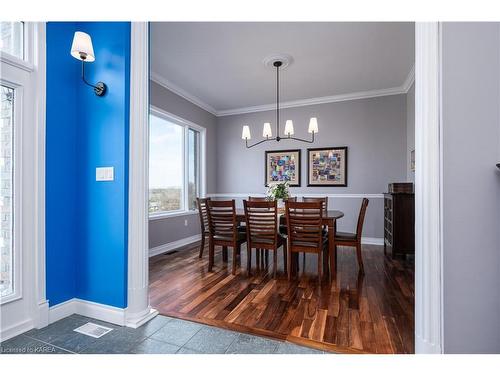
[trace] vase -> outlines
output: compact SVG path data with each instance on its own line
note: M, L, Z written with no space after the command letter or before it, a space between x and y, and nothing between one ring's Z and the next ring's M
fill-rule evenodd
M283 208L285 207L285 203L283 199L277 199L277 208Z

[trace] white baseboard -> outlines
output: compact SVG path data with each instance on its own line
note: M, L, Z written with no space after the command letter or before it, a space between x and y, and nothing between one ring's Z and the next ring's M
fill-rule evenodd
M0 338L0 342L2 342L19 335L28 331L33 328L34 328L34 324L33 320L29 319L22 322L9 327L5 329L1 332Z
M49 324L49 302L48 300L44 300L38 304L38 315L37 320L35 323L35 327L39 329L45 327Z
M76 313L76 308L75 299L70 299L70 300L63 302L49 308L49 325L59 320L69 316Z
M362 237L362 244L373 245L380 245L380 246L384 245L384 240L383 238L369 237Z
M91 318L122 326L125 326L125 309L83 300L74 298L54 306L49 309L49 322L50 324L73 314L79 314Z
M149 258L154 256L172 251L181 247L186 246L201 240L201 234L192 236L165 244L149 249Z

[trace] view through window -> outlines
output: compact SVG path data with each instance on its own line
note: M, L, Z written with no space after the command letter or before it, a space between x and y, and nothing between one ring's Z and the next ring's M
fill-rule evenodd
M24 22L0 22L0 51L7 53L20 59L24 59Z
M199 131L186 125L181 125L163 116L152 114L150 118L150 145L149 176L149 214L157 214L196 209L196 199L200 193L200 142L201 135Z
M1 85L0 102L0 257L1 261L0 266L0 296L4 297L14 293L13 276L13 206L12 202L13 198L13 132L14 110L14 89Z

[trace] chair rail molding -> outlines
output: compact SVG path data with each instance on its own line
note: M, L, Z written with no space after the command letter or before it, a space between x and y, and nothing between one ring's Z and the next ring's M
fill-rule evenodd
M125 316L125 324L130 327L135 328L143 324L158 314L149 304L148 292L149 288L148 275L149 258L148 235L148 171L149 151L148 147L149 87L149 28L147 22L131 22L130 96L130 122L129 145L129 191L128 228L128 291L127 306Z
M416 157L415 190L415 249L415 353L443 353L443 316L442 251L443 247L442 224L442 137L441 104L441 47L439 23L416 23L415 34L416 55L415 74L415 141Z

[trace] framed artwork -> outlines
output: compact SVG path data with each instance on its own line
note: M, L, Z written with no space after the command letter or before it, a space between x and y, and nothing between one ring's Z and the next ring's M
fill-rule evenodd
M413 172L415 172L415 150L412 150L410 153L410 170Z
M314 148L308 149L308 186L330 186L347 187L347 147L331 147L329 148Z
M267 186L273 182L289 182L289 186L300 186L300 178L301 170L300 166L301 160L301 151L297 149L295 150L290 150L268 151L265 152L265 186Z

